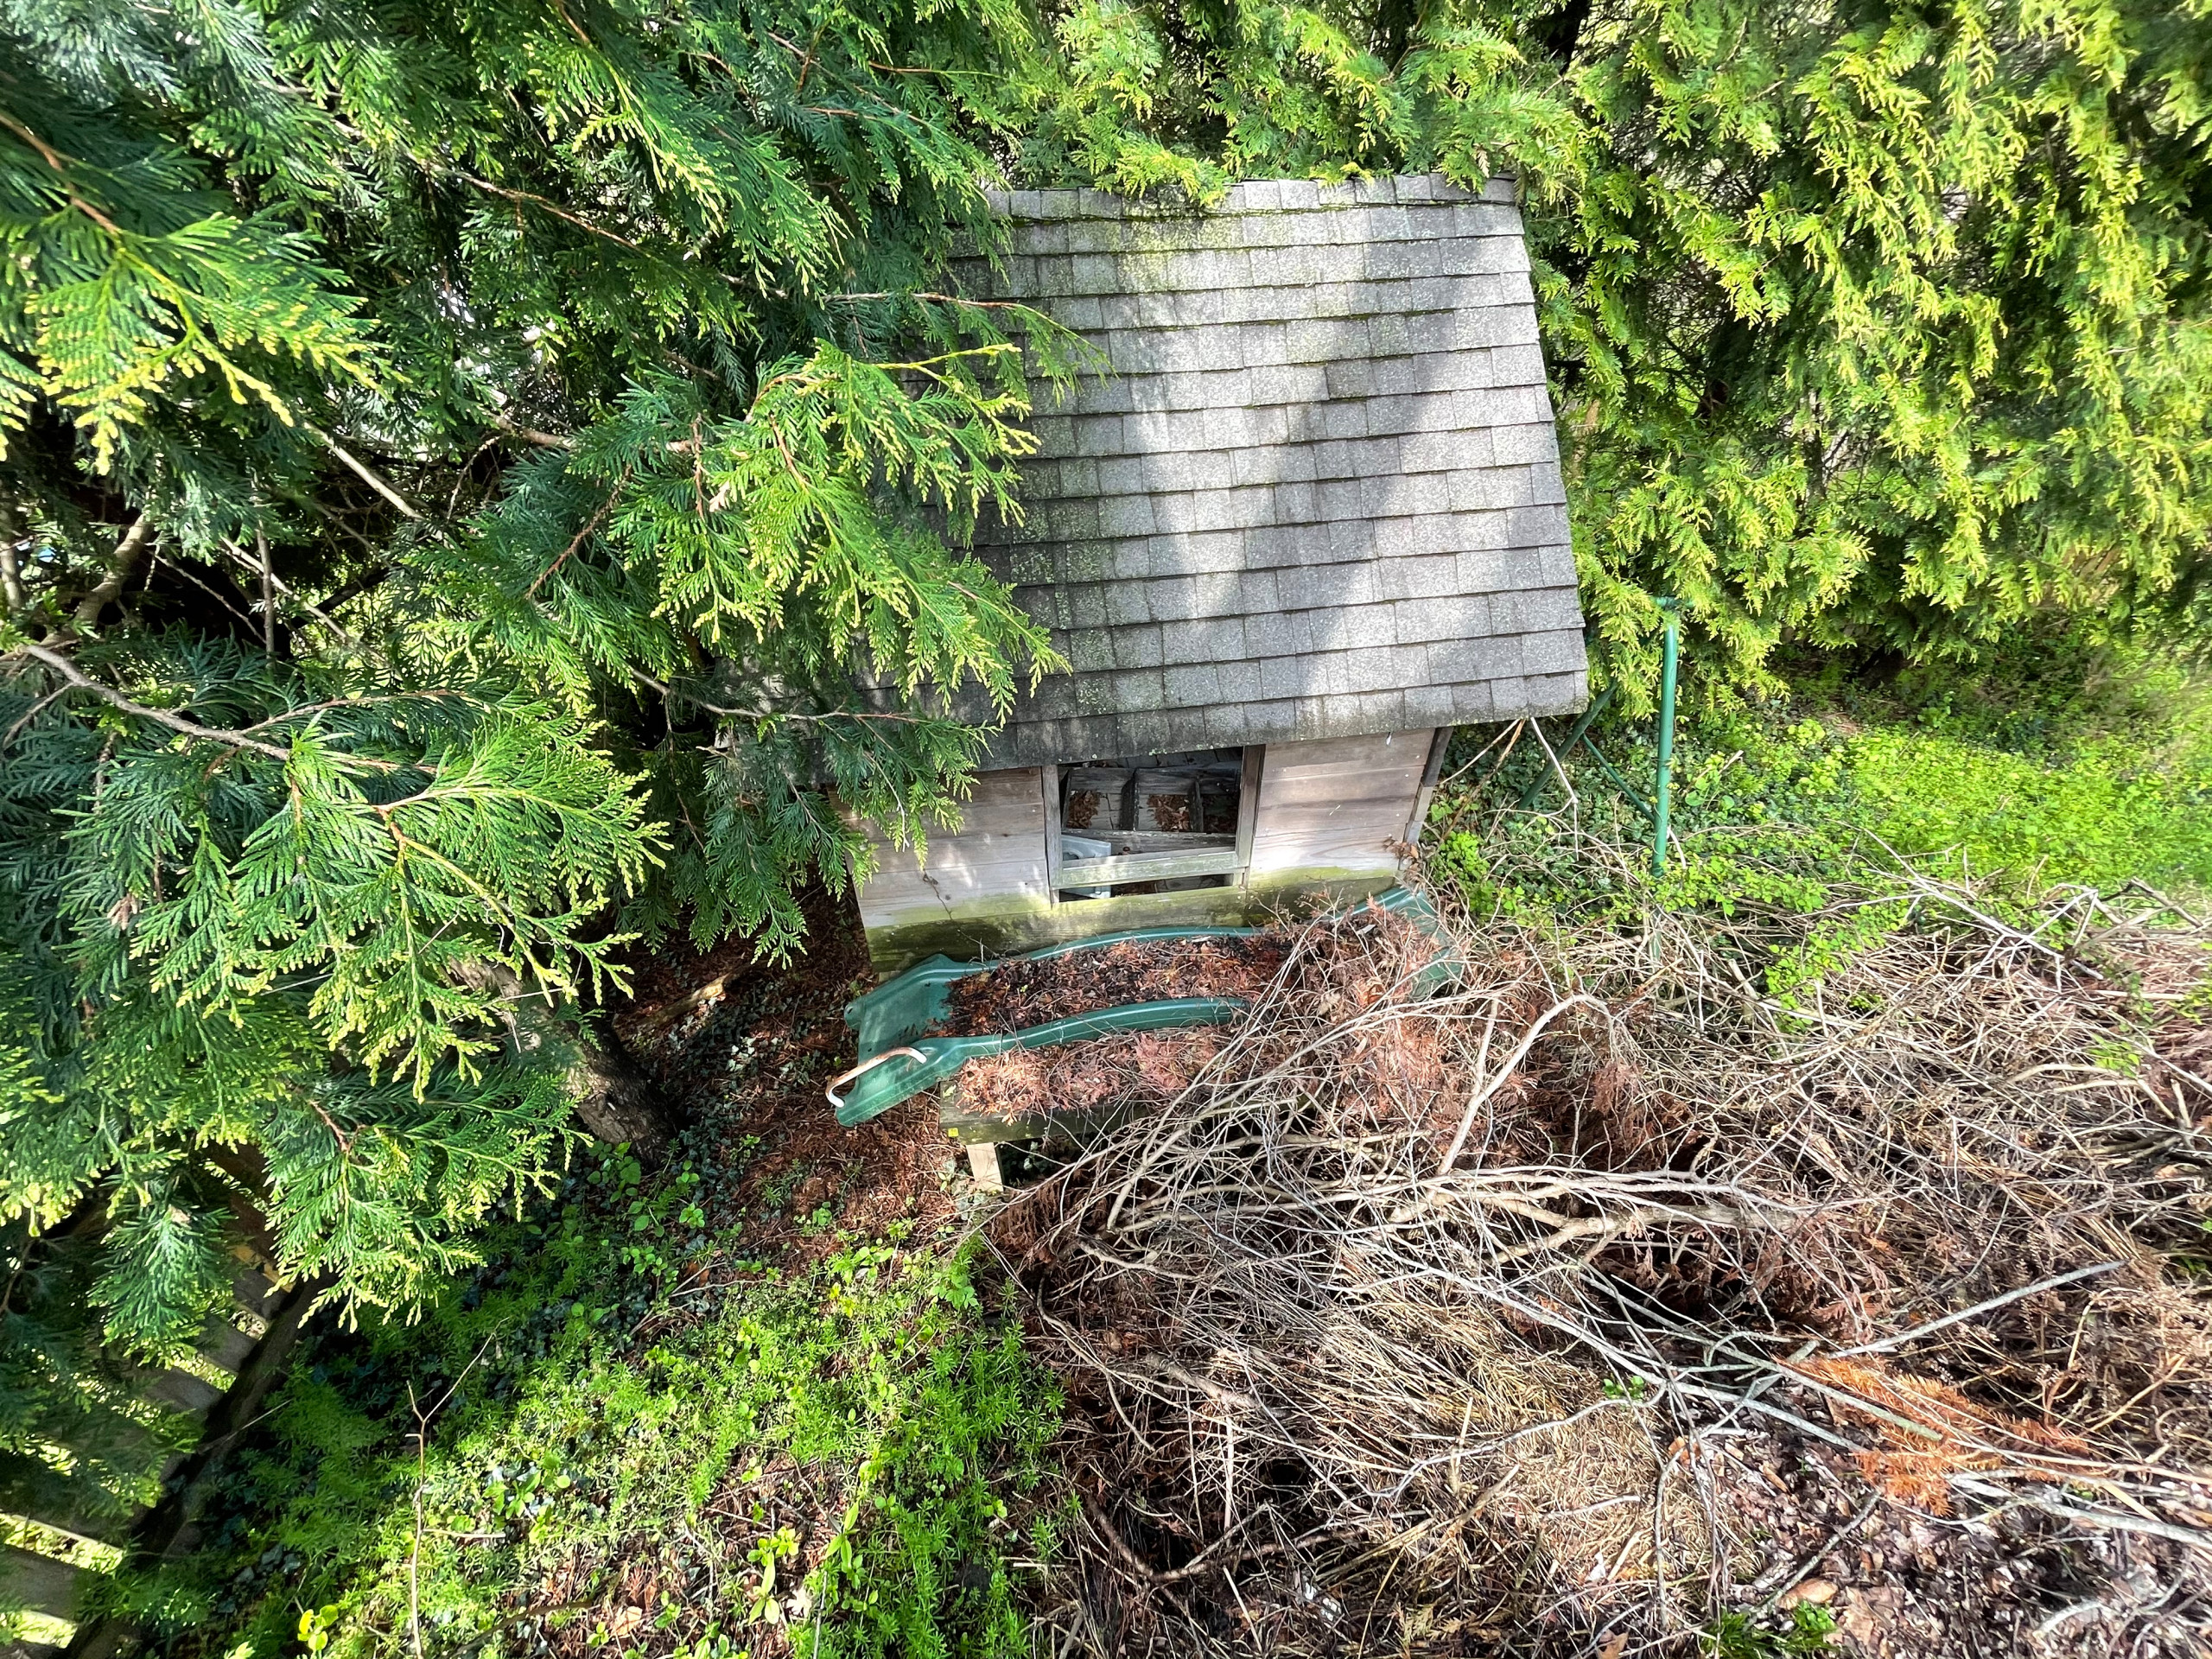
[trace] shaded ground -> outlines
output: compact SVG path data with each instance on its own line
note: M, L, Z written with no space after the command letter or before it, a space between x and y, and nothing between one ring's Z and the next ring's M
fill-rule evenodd
M697 1229L686 1294L772 1268L801 1268L830 1253L839 1230L874 1234L901 1218L926 1227L952 1217L953 1148L938 1126L933 1102L909 1102L862 1127L838 1125L823 1090L855 1058L855 1035L842 1020L847 1001L873 986L862 932L850 906L816 890L804 899L809 926L806 953L785 966L754 960L749 943L740 939L694 957L672 947L635 963L635 998L613 1014L613 1031L637 1065L664 1091L671 1116L689 1124L677 1151L701 1169L705 1224Z
M951 988L944 1034L957 1035L1015 1032L1077 1014L1129 1004L1182 998L1254 999L1264 991L1287 957L1287 940L1277 933L1242 937L1138 940L1033 961L1015 961L987 973L963 978Z

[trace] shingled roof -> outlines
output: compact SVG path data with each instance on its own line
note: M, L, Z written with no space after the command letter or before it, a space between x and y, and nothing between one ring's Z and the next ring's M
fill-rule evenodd
M1475 196L1432 175L1329 188L1297 181L1241 183L1212 211L1174 213L1089 190L1016 191L997 203L1012 223L1009 250L998 269L966 261L957 274L969 293L1032 302L1103 350L1112 367L1033 419L1039 454L1024 467L1025 523L982 525L976 547L1074 664L1022 702L993 744L988 765L1010 766L1393 731L1566 712L1586 699L1585 658L1564 497L1519 213L1506 181Z

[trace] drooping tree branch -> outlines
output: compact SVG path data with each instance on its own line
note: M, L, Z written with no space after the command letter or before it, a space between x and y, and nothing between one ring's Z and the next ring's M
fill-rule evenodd
M168 711L138 703L117 689L87 677L66 657L43 645L26 644L16 646L8 655L23 655L45 665L65 680L69 689L88 691L124 713L156 722L188 737L253 752L283 763L291 760L291 751L254 737L249 732L206 726ZM357 754L340 753L331 757L335 765L387 772L401 770L399 763ZM317 707L340 706L333 702Z
M120 691L84 675L67 658L43 645L26 643L15 647L9 654L29 657L51 670L74 689L88 691L124 713L157 723L188 736L255 752L281 761L289 761L289 751L251 737L245 733L200 725L172 713L136 702Z

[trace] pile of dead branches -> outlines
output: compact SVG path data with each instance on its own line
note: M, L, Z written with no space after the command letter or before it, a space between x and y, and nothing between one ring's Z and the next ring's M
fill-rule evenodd
M2054 926L2009 926L1968 892L1923 883L1882 897L1907 912L1784 998L1765 989L1776 923L1657 914L1642 936L1469 926L1453 941L1459 982L1433 997L1414 990L1434 944L1402 920L1370 910L1306 924L1266 995L1179 1093L1009 1204L991 1228L1083 1427L1071 1449L1088 1522L1045 1622L1065 1650L1479 1651L1666 1649L1730 1612L1767 1612L1821 1563L1771 1560L1736 1492L1767 1446L1820 1454L1888 1513L1983 1537L2008 1524L2093 1541L2067 1568L2133 1575L2126 1609L2062 1619L2050 1640L2123 1622L2185 1651L2212 1624L2204 1594L2212 1499L2212 1319L2190 1274L2212 1192L2212 1070L2185 1002L2211 963L2202 931L2136 923L2077 894Z

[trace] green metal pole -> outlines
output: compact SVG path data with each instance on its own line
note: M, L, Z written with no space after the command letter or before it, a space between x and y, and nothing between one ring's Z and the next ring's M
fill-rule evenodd
M1591 726L1602 715L1613 696L1614 689L1609 685L1583 714L1567 741L1555 753L1562 767L1575 747L1583 742ZM1516 804L1518 810L1528 810L1549 773L1540 770L1520 793Z
M1652 868L1655 877L1663 874L1669 825L1672 760L1676 703L1679 645L1678 601L1664 597L1657 601L1663 618L1662 666L1657 744Z

